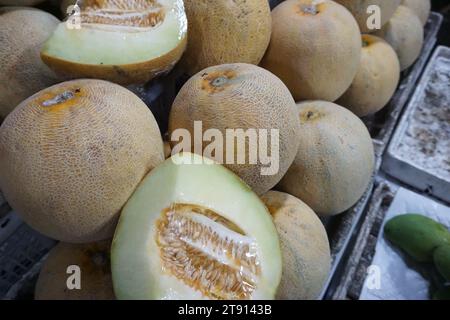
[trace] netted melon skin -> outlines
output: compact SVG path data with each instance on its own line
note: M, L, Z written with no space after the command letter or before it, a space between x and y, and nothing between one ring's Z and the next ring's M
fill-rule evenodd
M56 85L34 95L18 106L5 120L0 128L0 187L11 206L29 225L51 238L72 243L85 243L111 238L120 210L146 173L164 160L162 139L155 119L145 104L135 95L123 87L101 80L76 80ZM58 95L69 91L73 97L64 102L51 104Z
M259 64L270 42L271 28L271 17L269 3L265 0L230 1L224 0L184 0L185 7L188 18L188 28L189 38L187 48L181 63L187 74L193 75L205 68L221 64L232 63L240 63Z
M0 94L0 117L4 118L21 102L35 93L62 80L43 63L40 58L40 50L42 45L57 26L59 22L57 18L43 11L31 8L18 8L8 7L6 8L0 8L0 41L2 45L0 47L0 81L1 85Z

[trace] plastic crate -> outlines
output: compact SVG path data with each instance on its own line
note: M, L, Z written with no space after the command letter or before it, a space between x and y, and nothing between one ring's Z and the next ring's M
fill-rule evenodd
M27 225L12 211L11 211L0 218L0 298L4 299L7 293L13 285L20 281L24 275L28 273L35 264L41 260L57 242L44 236L33 230Z

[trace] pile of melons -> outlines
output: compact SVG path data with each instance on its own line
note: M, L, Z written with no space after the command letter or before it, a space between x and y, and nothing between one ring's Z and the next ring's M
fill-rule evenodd
M423 40L423 26L431 9L428 0L284 0L271 12L267 0L230 1L226 0L127 0L78 0L79 12L63 21L40 9L6 5L34 5L43 1L0 1L0 77L0 188L13 209L34 229L61 242L51 252L42 269L36 288L36 299L317 299L329 275L331 259L327 234L320 218L341 214L353 206L369 186L374 169L374 151L370 134L360 118L375 113L387 105L399 82L401 71L411 66L420 54ZM261 175L265 163L230 163L222 165L202 156L207 145L196 145L192 153L176 153L176 143L171 140L172 156L168 159L169 144L164 142L158 124L148 106L124 86L144 83L171 72L190 76L173 103L169 119L169 138L181 128L195 135L195 122L201 121L204 131L211 129L224 134L227 129L277 129L279 156L277 173ZM81 289L67 289L67 266L81 267ZM381 10L380 30L369 30L367 8L375 3ZM76 1L60 1L63 13ZM244 159L248 160L257 145L247 148Z

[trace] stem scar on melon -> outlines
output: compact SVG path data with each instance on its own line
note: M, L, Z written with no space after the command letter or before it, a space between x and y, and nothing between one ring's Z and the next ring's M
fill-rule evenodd
M223 91L228 84L237 76L235 71L231 70L226 70L222 72L203 73L202 78L203 78L202 85L202 90L212 93Z

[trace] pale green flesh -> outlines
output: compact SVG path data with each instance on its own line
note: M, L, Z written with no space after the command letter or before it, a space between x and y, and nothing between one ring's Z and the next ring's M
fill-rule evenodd
M112 251L112 270L115 292L118 299L206 299L200 292L189 287L173 276L163 272L158 247L155 240L155 222L161 215L161 211L174 203L183 203L194 204L209 208L234 223L248 235L254 239L257 245L261 271L257 286L251 298L256 299L273 299L281 277L281 253L277 233L270 215L262 202L238 177L220 165L196 165L190 164L176 165L169 159L149 174L144 180L123 209L113 242ZM191 154L175 155L176 159L191 159Z
M166 14L164 22L152 28L135 28L87 25L82 25L81 29L69 29L66 22L61 23L47 42L43 46L42 53L48 56L75 63L93 65L122 65L145 62L160 57L176 48L186 36L187 30L187 20L183 7L177 8Z

